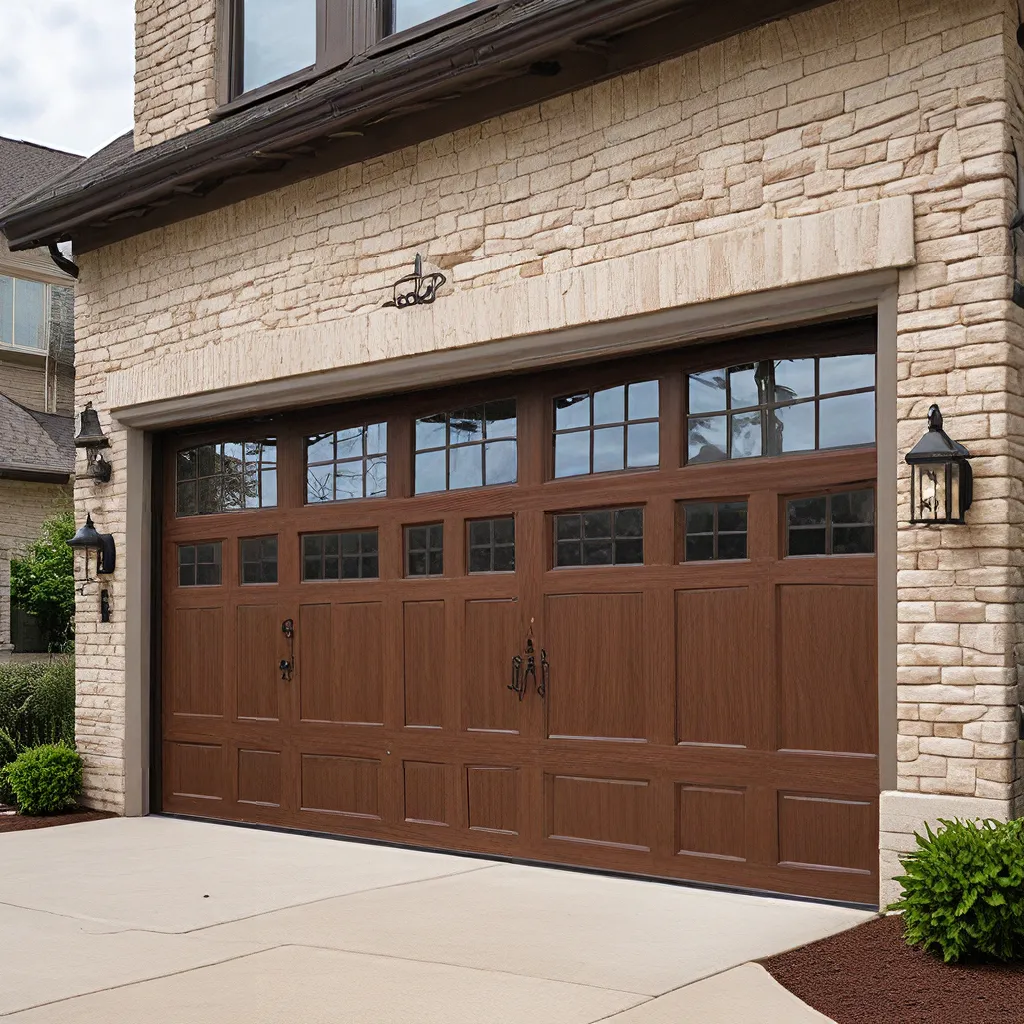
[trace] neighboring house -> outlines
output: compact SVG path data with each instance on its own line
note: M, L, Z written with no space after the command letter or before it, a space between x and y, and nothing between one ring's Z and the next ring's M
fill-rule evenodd
M156 810L871 904L890 897L897 853L935 816L1017 815L1024 797L1019 756L1024 312L1012 299L1024 74L1016 0L853 0L700 5L682 0L395 0L382 15L376 0L138 2L135 132L0 215L15 250L73 239L77 260L78 402L93 401L111 445L112 481L77 478L77 505L118 547L105 623L96 586L78 604L79 737L90 803L131 814ZM921 437L932 402L974 457L975 495L964 525L911 526L908 452ZM386 305L420 253L425 261L418 297L437 301Z
M39 651L43 642L29 617L10 606L10 560L38 538L41 523L60 505L69 503L74 462L73 429L74 377L74 279L57 267L45 247L12 253L0 236L0 662L14 651ZM0 136L0 206L6 206L54 176L71 169L83 160L80 156Z

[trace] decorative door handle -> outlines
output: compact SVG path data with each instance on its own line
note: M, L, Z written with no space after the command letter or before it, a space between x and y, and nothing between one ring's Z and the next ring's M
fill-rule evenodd
M521 676L523 658L517 654L512 658L512 681L507 688L512 691L518 694L519 702L523 700L525 693L525 684Z
M546 650L542 648L541 653L541 672L540 679L537 684L537 693L542 699L545 698L549 688L550 678L550 663L549 663Z
M286 681L290 681L292 677L292 663L287 659L282 659L279 666L282 680Z
M294 667L294 636L295 632L293 619L289 618L283 621L281 627L282 631L289 643L289 657L280 661L279 666L282 681L291 681Z

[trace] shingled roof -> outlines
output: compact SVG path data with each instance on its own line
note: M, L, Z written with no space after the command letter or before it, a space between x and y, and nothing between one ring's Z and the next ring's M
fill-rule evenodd
M74 434L74 420L73 416L42 413L28 409L0 393L0 477L59 482L67 481L73 473L75 461Z
M79 155L46 147L31 143L0 136L0 208L39 189L41 185L58 175L63 174L82 163L84 158Z

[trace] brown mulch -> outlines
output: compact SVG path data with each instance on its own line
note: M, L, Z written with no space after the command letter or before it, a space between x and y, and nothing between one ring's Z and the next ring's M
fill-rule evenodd
M904 944L902 919L897 915L874 919L854 929L763 961L763 966L788 990L838 1024L1005 1024L1024 1021L1024 965L947 965L934 956Z
M63 814L33 817L25 816L14 813L0 812L0 833L36 829L62 825L103 819L116 816L108 812L80 808Z

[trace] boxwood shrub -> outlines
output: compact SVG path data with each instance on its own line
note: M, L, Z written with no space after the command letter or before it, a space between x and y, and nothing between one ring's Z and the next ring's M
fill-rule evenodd
M73 808L82 789L83 771L81 758L73 748L62 743L35 747L23 752L2 770L13 793L20 813L32 816L59 813Z
M1024 819L1007 822L940 820L941 828L935 833L926 824L926 836L917 836L918 849L900 859L906 874L895 879L903 885L903 897L888 909L902 911L907 942L940 955L946 963L974 959L1007 961L1024 958Z

